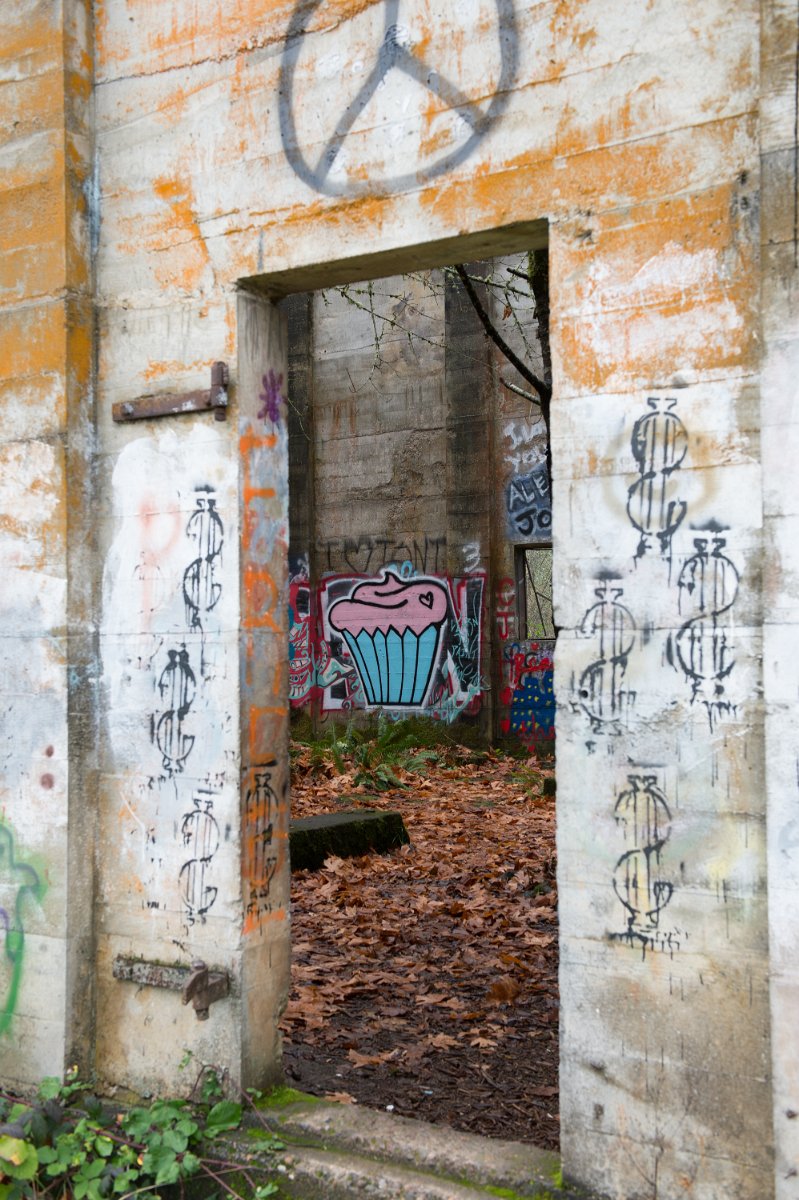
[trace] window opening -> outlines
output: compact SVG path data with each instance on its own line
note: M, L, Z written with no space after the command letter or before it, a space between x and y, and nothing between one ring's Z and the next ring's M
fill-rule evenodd
M552 575L553 553L552 544L516 547L516 577L518 612L518 626L521 640L554 640L556 635L554 621L552 591Z

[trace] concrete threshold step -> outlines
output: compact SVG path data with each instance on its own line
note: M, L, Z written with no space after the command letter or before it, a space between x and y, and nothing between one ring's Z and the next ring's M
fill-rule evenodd
M281 1192L286 1200L385 1200L497 1200L497 1190L487 1191L482 1188L398 1165L356 1155L351 1152L292 1147L285 1165L287 1169L280 1179ZM513 1194L505 1190L505 1196Z
M352 1197L397 1200L496 1200L497 1196L515 1200L577 1200L575 1193L558 1186L560 1161L557 1155L515 1142L484 1138L358 1106L310 1100L262 1110L262 1118L287 1145L287 1170L280 1178L286 1196L303 1200L348 1200Z

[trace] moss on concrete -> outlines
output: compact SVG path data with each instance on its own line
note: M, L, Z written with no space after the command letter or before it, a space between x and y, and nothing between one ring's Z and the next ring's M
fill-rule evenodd
M372 852L385 853L410 841L400 813L393 811L373 811L360 809L350 812L327 814L291 821L289 839L292 870L319 870L331 854L343 858L362 856Z
M278 1085L269 1092L259 1097L255 1104L256 1109L275 1110L282 1109L297 1104L315 1104L326 1103L321 1098L298 1090L285 1085Z

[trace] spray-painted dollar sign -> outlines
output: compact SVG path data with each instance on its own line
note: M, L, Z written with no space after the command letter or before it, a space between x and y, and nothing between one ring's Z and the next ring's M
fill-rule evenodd
M211 867L211 860L219 847L219 829L213 814L213 793L200 789L192 797L193 809L182 817L181 834L183 845L188 848L190 855L180 870L180 890L185 905L188 924L192 924L198 919L204 923L208 911L212 906L217 896L218 889L207 882Z
M272 783L272 771L276 766L276 760L272 759L261 766L254 767L245 800L245 858L244 873L248 889L247 910L248 915L258 915L269 910L269 896L271 880L276 869L277 855L272 850L273 834L278 802Z
M726 544L726 538L712 537L712 549L708 549L710 538L694 539L695 553L684 564L678 579L680 614L692 614L667 645L667 656L672 665L682 670L692 687L692 699L701 698L707 709L712 727L716 717L733 710L734 706L724 698L725 682L735 665L731 610L738 594L739 574L733 562L722 552Z
M631 441L631 449L639 470L639 479L629 488L627 510L631 522L641 535L635 557L642 558L654 537L659 541L662 555L669 554L673 535L685 517L687 505L677 495L679 483L676 475L687 453L688 437L684 425L673 410L677 403L675 399L649 398L647 402L652 411L639 418L634 425Z
M627 927L621 937L640 943L644 949L664 943L673 949L678 948L673 934L663 934L659 929L660 914L670 900L674 891L673 884L663 877L661 858L663 849L669 838L671 816L664 794L653 775L629 775L629 787L618 796L615 811L616 822L623 828L625 841L632 844L632 848L623 854L616 865L613 882L614 889L627 914Z
M179 650L168 649L168 662L159 679L158 690L167 707L160 717L154 731L154 738L162 755L164 768L170 775L182 771L194 744L194 736L187 733L184 726L196 689L196 679L189 663L189 655L184 644Z
M634 644L636 624L629 610L618 601L624 589L603 583L594 590L598 600L586 613L580 627L580 634L597 638L597 657L582 673L579 684L579 695L582 708L589 715L593 732L621 733L621 725L636 695L623 687L630 652Z
M215 577L215 572L221 556L224 530L222 521L216 509L216 500L210 493L211 488L196 489L210 494L197 496L196 503L197 507L187 523L186 534L196 544L197 556L185 569L183 580L183 593L186 606L187 623L192 630L203 631L203 618L216 606L222 591L222 585Z

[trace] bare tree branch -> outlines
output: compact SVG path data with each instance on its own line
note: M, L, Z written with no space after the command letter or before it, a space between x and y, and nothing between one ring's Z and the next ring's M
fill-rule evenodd
M538 393L542 410L551 399L551 389L543 380L539 379L515 353L495 327L487 313L463 265L457 263L454 268L469 298L486 333L519 373Z
M540 401L539 397L530 392L528 392L517 385L501 377L499 378L502 385L512 392L520 396L533 404L540 405Z

